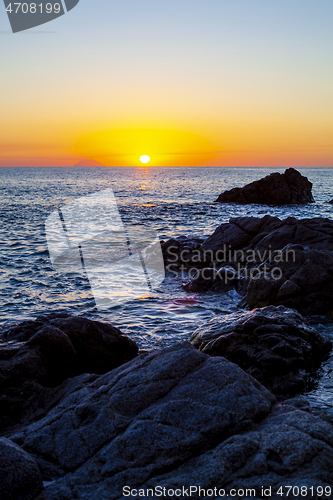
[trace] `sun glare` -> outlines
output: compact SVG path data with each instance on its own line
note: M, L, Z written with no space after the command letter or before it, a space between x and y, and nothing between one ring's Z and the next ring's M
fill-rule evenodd
M140 156L140 161L143 163L148 163L150 161L150 157L147 155L144 155Z
M114 166L136 166L140 165L145 167L152 166L194 166L199 165L214 157L219 149L208 140L190 132L165 129L120 129L92 133L79 138L77 143L73 146L72 151L78 157L89 158L109 167Z

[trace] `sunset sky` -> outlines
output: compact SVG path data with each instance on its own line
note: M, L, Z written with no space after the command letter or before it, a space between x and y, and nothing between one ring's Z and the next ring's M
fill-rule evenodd
M333 1L327 0L81 0L77 7L57 20L25 32L12 34L2 1L0 5L0 166L71 166L88 157L107 166L139 165L141 155L150 155L152 166L179 165L244 166L333 166Z

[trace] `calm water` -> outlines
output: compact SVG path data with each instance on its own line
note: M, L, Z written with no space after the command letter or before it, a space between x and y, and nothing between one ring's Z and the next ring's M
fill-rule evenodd
M325 217L333 219L333 206L327 203L333 196L333 170L323 168L301 169L313 184L313 192L316 203L305 206L275 207L223 205L213 203L220 192L236 186L241 186L274 171L284 171L284 169L256 168L14 168L0 168L0 207L1 229L0 264L1 273L0 324L9 324L35 317L40 314L62 310L113 323L137 342L141 348L151 349L158 346L163 346L182 339L188 339L195 328L215 315L235 311L240 297L234 292L222 295L191 295L192 302L186 303L183 299L189 295L182 291L181 280L166 278L163 284L153 293L103 312L97 310L86 275L82 272L78 274L61 274L53 270L49 258L45 236L44 222L52 211L82 196L112 187L115 194L124 224L143 224L157 231L161 239L179 235L209 235L220 223L228 221L231 217L248 215L259 216L270 214L282 218L293 216L297 218L312 217ZM333 367L333 357L324 363L315 389L308 395L312 401L333 411L333 378L330 374ZM326 335L333 338L333 326L315 319L316 327Z

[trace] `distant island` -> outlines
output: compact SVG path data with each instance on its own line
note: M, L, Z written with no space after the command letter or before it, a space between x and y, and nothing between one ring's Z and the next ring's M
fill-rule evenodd
M88 158L84 158L86 159L81 160L72 167L104 167L106 166L97 161Z

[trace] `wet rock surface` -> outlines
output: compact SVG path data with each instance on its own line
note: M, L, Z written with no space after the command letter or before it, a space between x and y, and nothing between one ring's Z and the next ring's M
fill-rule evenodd
M283 174L277 173L273 173L257 181L255 181L241 188L234 188L220 194L216 201L222 203L255 204L280 205L291 204L303 204L315 202L312 195L312 183L293 168L289 168Z
M184 289L189 292L202 292L208 290L210 290L223 293L236 288L240 279L236 276L233 268L226 266L222 266L221 268L217 269L213 267L211 268L205 268L197 271L197 273L192 277L190 281L183 286Z
M222 356L238 365L277 395L291 395L301 392L305 389L308 375L319 366L322 359L331 350L331 343L324 338L296 311L282 307L270 306L248 312L240 311L227 315L218 316L198 328L191 336L191 343L201 351L212 356Z
M10 425L24 423L36 419L36 413L40 414L61 397L64 389L61 384L69 385L67 379L83 373L104 373L120 365L136 356L138 349L135 343L125 336L116 328L111 325L89 320L85 318L71 316L67 314L53 314L42 316L33 321L26 321L16 326L1 331L0 356L0 401L1 405L0 422L0 430Z

